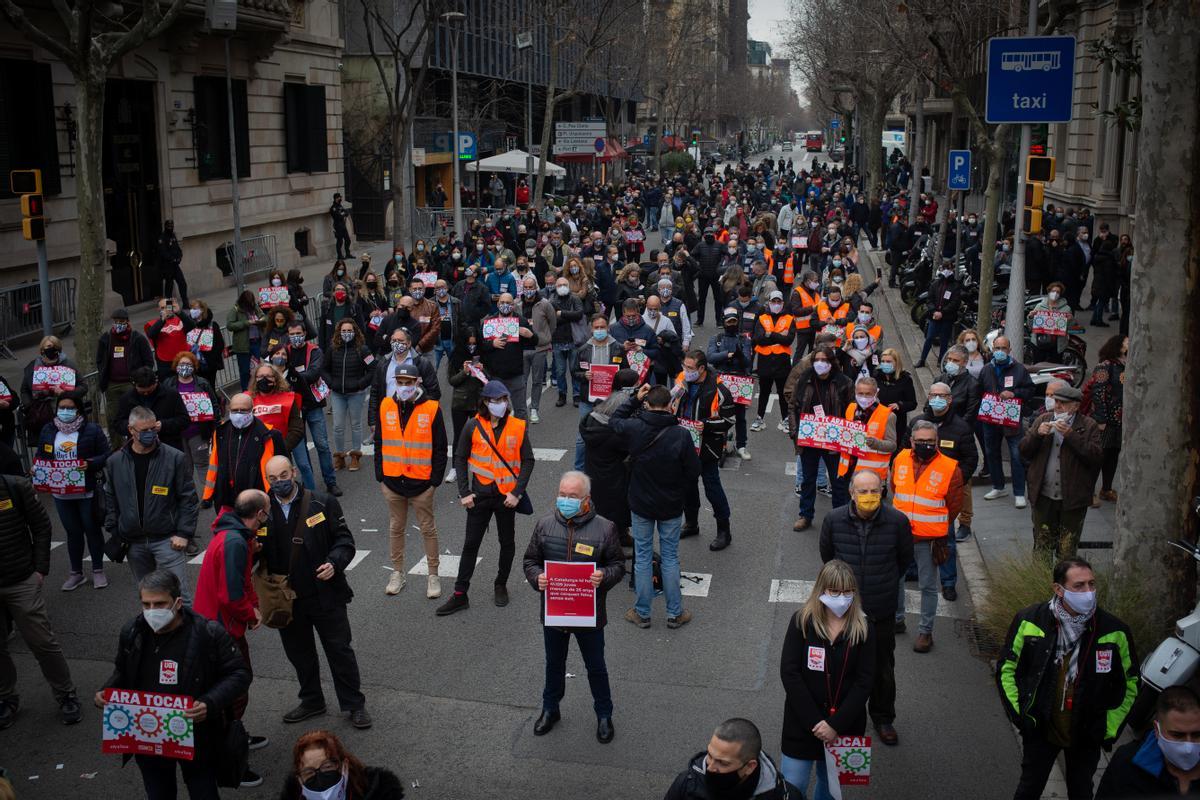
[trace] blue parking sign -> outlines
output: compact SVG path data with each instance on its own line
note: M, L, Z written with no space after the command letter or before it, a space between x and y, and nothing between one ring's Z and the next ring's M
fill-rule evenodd
M948 179L948 189L958 191L965 191L971 189L971 150L949 150Z
M1076 39L1072 36L997 37L989 39L985 118L988 123L1011 123L1024 124L1069 122L1072 117Z

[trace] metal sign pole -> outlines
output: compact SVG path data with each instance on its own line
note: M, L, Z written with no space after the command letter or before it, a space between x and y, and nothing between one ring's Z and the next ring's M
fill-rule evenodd
M1016 361L1023 361L1025 317L1025 247L1023 210L1027 179L1027 165L1031 143L1031 124L1022 124L1021 129L1017 192L1014 210L1014 236L1005 327L1011 347L1011 357ZM1030 0L1028 16L1028 32L1031 36L1037 33L1038 2ZM996 225L996 220L987 220L985 224Z
M41 294L42 327L44 336L51 336L53 328L53 305L51 301L50 282L48 270L48 261L46 244L44 238L36 240L36 249L38 268L39 287Z

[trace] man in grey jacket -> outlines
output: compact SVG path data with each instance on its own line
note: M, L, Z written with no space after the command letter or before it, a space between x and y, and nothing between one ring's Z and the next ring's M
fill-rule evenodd
M555 310L551 302L540 294L536 277L530 274L521 280L518 309L524 326L532 329L534 336L522 339L525 378L533 380L529 396L528 411L529 422L536 424L540 421L538 411L545 380L548 359L550 355L552 337L557 323Z
M105 530L110 537L116 535L128 548L127 556L136 581L157 569L167 570L178 577L183 588L185 604L191 605L185 566L187 545L194 539L198 512L198 501L190 467L182 452L159 441L160 423L151 409L139 406L130 411L128 422L129 442L107 461L105 489L106 507Z

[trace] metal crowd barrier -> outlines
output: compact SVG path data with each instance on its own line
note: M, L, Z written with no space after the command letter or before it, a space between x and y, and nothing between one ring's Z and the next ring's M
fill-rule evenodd
M41 335L44 303L39 282L34 282L0 288L0 356L15 359L15 355L10 348L10 342L19 337ZM61 335L69 331L75 320L76 306L76 279L72 277L61 277L50 280L50 307L54 333Z
M434 237L444 234L448 234L454 224L454 208L413 207L413 223L414 235ZM481 221L487 217L497 217L503 212L502 208L479 207L481 208L462 208L464 226L468 225L475 220Z
M244 254L242 260L242 272L243 278L268 272L276 267L277 259L276 238L274 234L259 234L242 239L241 247ZM234 244L231 242L224 245L229 264L235 264Z

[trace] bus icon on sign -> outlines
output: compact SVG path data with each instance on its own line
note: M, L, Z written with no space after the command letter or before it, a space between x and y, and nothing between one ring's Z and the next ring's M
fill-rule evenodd
M1059 69L1061 65L1061 56L1059 52L1049 51L1051 52L1013 52L1002 54L1001 70L1020 72L1028 70L1039 70L1046 72Z

